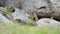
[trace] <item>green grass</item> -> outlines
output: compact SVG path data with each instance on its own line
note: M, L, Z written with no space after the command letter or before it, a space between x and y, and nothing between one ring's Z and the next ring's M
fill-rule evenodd
M10 24L12 23L8 24L1 23L0 26L0 34L60 34L60 26L54 26L56 27L50 26L49 27L47 26L37 27L35 26L23 25L18 24L20 23L16 23Z
M2 11L7 14L8 14L12 13L10 9L8 8L6 8L0 7L0 11Z

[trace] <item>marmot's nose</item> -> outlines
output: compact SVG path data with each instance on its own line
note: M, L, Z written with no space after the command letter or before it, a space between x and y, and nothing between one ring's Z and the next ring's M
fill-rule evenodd
M15 12L15 10L12 10L12 12Z

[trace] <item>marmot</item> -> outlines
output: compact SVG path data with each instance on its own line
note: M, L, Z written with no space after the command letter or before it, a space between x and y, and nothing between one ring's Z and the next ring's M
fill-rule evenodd
M31 15L33 20L37 21L38 20L38 16L37 15L35 12L32 12Z

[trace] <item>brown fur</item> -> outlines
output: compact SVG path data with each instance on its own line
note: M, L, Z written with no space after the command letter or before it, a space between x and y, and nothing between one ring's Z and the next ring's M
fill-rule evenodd
M32 12L31 15L33 20L37 21L38 19L37 14L34 12Z

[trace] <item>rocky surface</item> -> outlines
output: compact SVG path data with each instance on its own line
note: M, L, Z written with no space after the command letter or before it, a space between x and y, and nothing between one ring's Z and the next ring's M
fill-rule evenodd
M51 0L49 1L53 4L51 4L53 8L52 7L52 11L54 11L53 16L55 19L60 20L60 0Z
M20 22L28 23L29 21L29 19L27 13L24 12L24 10L21 10L17 8L15 8L15 12L11 15L13 15L13 19L18 20L22 21Z
M12 21L8 19L5 15L0 13L0 23L14 23Z
M60 25L60 22L57 21L53 19L47 18L43 18L41 19L36 22L37 26L46 26L50 25L51 26Z

